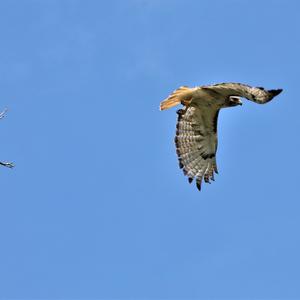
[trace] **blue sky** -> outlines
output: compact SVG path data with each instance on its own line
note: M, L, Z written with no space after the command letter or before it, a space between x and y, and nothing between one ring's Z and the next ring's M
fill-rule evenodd
M0 107L9 109L5 118L0 120L1 160L15 161L16 169L0 168L1 191L0 213L0 299L300 299L299 170L299 100L300 1L167 1L141 1L13 0L0 2ZM173 140L176 118L175 109L162 112L158 110L159 102L180 85L195 86L226 81L235 81L268 88L283 88L284 92L266 106L244 101L244 106L222 111L219 118L218 176L213 184L204 186L200 194L194 185L189 185L178 166Z

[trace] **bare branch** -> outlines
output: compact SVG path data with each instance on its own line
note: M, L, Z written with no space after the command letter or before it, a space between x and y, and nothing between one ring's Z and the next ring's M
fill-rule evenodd
M8 109L6 107L0 114L0 119L4 118L5 114L6 113Z
M14 164L10 162L1 162L0 160L0 165L10 168L13 168L14 166ZM0 114L0 119L4 118L6 111L7 113L7 108L5 108Z
M14 164L10 162L0 162L0 165L10 168L13 168L14 166Z

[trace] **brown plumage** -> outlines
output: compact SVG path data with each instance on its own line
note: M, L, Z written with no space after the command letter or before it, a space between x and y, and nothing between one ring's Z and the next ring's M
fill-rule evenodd
M282 89L270 90L266 90L261 87L253 87L238 83L223 83L221 84L203 86L192 88L184 86L176 90L167 98L160 103L160 110L168 109L179 104L183 104L185 108L177 110L178 118L176 128L175 144L179 162L179 167L183 169L184 175L188 176L188 181L191 183L195 178L197 189L201 189L202 179L207 183L214 179L214 173L218 173L216 160L217 142L217 122L220 109L228 107L233 107L242 104L240 96L259 104L267 103L282 91Z

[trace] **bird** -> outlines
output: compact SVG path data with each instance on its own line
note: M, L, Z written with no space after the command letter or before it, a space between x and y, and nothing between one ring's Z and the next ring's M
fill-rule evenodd
M191 183L195 180L197 189L201 191L202 182L209 183L214 180L214 174L218 174L216 155L218 143L217 130L218 117L221 109L242 105L241 98L245 98L256 103L261 104L267 103L282 92L282 89L275 89L267 90L262 87L255 87L245 84L228 82L194 87L182 86L177 89L164 100L160 104L160 110L165 110L178 105L182 103L183 107L177 111L178 118L177 118L175 142L179 165L183 171L184 175L188 177L188 182Z
M13 168L14 166L15 165L11 162L6 162L0 161L0 165L3 166L10 168ZM4 118L5 114L7 111L7 109L4 109L0 114L0 119Z

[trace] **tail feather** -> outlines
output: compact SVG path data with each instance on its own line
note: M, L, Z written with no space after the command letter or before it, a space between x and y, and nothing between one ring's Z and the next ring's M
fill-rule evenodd
M184 86L182 86L176 90L167 98L160 103L160 110L163 110L168 109L177 105L181 103L185 104L183 105L188 105L192 98L192 93L194 89Z

